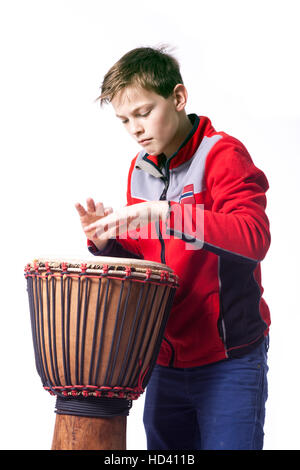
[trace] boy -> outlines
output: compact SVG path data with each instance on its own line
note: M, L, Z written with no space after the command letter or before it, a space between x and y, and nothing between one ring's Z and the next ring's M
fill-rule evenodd
M144 418L148 449L262 449L265 406L267 395L267 346L270 317L267 305L262 297L260 262L266 254L270 243L269 224L265 212L268 183L264 173L256 168L243 144L236 139L222 132L216 132L208 118L194 114L186 115L187 91L182 79L177 61L163 50L148 48L137 48L124 55L107 73L102 84L101 103L110 102L129 133L143 147L130 165L127 192L127 206L115 212L92 200L87 199L87 210L80 204L76 205L87 238L90 251L96 255L141 258L168 264L179 277L180 282L156 365L146 391ZM135 223L135 229L133 237L129 229ZM150 223L152 237L147 236Z

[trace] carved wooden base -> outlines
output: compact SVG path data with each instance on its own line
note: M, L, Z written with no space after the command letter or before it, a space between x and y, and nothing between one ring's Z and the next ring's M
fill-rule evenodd
M52 450L126 450L126 432L127 416L119 416L111 418L96 418L82 417L70 415L63 415L57 414L55 424L52 446Z

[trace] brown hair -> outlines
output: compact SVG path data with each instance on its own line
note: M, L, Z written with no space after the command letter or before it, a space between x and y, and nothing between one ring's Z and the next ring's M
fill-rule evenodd
M128 52L115 63L105 75L101 88L101 95L99 96L100 104L109 103L119 91L128 86L133 84L137 84L148 90L153 91L167 99L172 93L174 88L178 83L183 84L178 61L171 55L165 51L166 45L158 48L142 47L134 49Z

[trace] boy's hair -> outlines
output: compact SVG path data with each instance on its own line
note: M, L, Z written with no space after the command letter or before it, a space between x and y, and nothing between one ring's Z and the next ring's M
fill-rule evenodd
M178 83L183 84L178 61L171 55L165 52L165 47L156 48L146 47L139 47L128 52L115 63L105 75L101 88L101 95L99 96L100 104L111 102L118 92L130 85L138 85L148 90L153 91L165 98L169 97Z

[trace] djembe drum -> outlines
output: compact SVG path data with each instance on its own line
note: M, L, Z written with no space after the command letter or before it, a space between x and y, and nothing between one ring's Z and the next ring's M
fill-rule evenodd
M36 368L45 390L56 396L56 419L51 449L126 449L126 421L133 401L142 394L148 382L158 354L164 331L178 283L177 277L170 268L162 264L132 259L97 257L95 261L64 261L39 258L25 267Z

